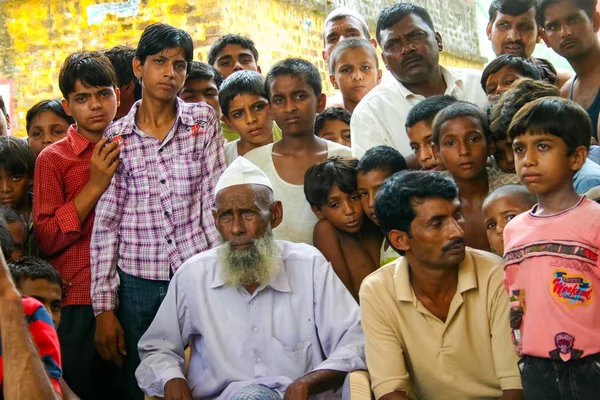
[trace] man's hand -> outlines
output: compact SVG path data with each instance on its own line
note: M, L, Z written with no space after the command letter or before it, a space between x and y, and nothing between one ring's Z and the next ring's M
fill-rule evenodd
M96 322L95 343L99 354L104 360L111 361L120 368L122 365L122 356L126 356L124 332L120 324L113 311L108 311L98 315L96 318Z
M304 381L300 378L289 385L284 395L283 400L307 400L309 395L309 385Z
M193 400L192 393L185 379L176 378L170 380L165 384L164 391L164 400Z
M523 394L522 390L516 389L507 389L509 390L504 390L502 396L498 399L501 400L522 400L523 398Z
M116 142L112 142L107 145L108 139L103 137L95 146L90 162L90 176L89 181L100 194L104 192L108 187L113 176L119 164L119 154L120 150Z

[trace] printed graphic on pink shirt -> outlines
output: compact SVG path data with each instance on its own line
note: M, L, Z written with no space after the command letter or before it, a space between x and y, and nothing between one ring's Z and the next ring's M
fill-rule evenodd
M591 286L591 282L581 275L574 275L564 271L554 271L554 278L551 283L551 290L552 294L558 301L566 303L571 308L588 305L592 300L593 290Z

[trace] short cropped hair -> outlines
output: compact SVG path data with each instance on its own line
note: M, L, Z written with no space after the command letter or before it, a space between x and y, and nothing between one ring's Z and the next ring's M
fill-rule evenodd
M589 150L592 134L592 124L587 112L578 104L570 100L559 97L544 97L527 104L516 113L508 129L508 135L511 140L524 134L549 134L561 138L566 144L568 156L572 155L580 145Z
M68 95L74 91L74 87L77 81L87 86L94 87L109 87L118 88L118 83L115 70L110 61L105 55L97 51L91 51L89 52L80 52L69 55L62 66L59 75L59 87L64 98L68 100Z
M343 40L336 45L329 59L329 64L330 74L334 76L337 61L344 51L348 49L355 49L360 48L365 49L368 54L374 58L375 62L375 67L379 68L377 52L374 45L368 40L360 38L353 38L351 39Z
M19 289L24 281L28 279L34 281L38 279L43 279L49 282L57 285L63 290L62 280L58 272L46 261L37 257L26 256L9 264L9 270L16 287Z
M536 7L536 0L493 0L489 8L488 15L489 13L489 22L495 22L498 12L507 15L513 16L517 16L525 13L532 8Z
M469 117L478 121L483 131L484 136L487 141L489 138L489 121L486 112L479 107L472 103L462 101L458 101L441 110L435 118L433 122L433 127L432 138L435 145L439 147L440 135L440 131L443 124L447 121L463 117Z
M4 168L8 174L15 175L24 175L33 178L35 160L31 149L25 140L19 138L6 136L0 136L0 166Z
M433 198L441 198L454 201L458 196L458 189L452 179L443 174L437 172L417 171L402 171L393 175L384 181L376 194L374 207L376 216L380 226L387 236L391 230L396 230L407 233L412 238L411 225L416 216L414 206L420 204L423 200Z
M506 140L508 128L516 113L526 104L539 98L546 97L560 96L560 90L554 85L534 80L528 78L524 78L516 81L509 90L505 92L498 102L492 107L490 117L490 128L492 137L494 141Z
M250 50L253 56L255 61L258 62L259 54L254 42L248 37L237 34L226 34L218 39L211 47L208 54L208 64L213 65L215 64L218 54L224 50L227 45L240 45L243 49Z
M359 160L357 168L357 172L367 173L373 171L388 171L392 174L407 169L408 167L405 159L399 151L389 146L382 145L376 146L366 151L364 155Z
M356 192L357 188L356 171L358 160L354 158L335 156L310 167L306 172L304 179L304 192L307 200L310 205L319 209L327 203L329 193L335 184L343 192L349 194Z
M382 40L381 31L394 25L406 16L413 14L421 18L429 27L433 31L435 31L434 25L430 15L425 8L419 6L411 3L398 3L384 9L379 16L376 28L376 38L379 45L383 47L381 41Z
M551 5L558 3L564 0L538 0L537 2L536 19L539 26L544 26L545 22L545 10ZM596 10L597 4L597 0L572 0L576 5L587 14L591 20Z
M324 126L327 121L333 121L337 120L342 122L350 126L351 114L345 109L341 107L329 107L322 112L317 115L315 121L315 125L314 132L318 137L318 133L322 130Z
M14 249L14 242L11 234L8 228L7 223L0 219L0 249L5 259L8 260L11 256Z
M104 51L104 53L109 59L115 70L119 88L127 84L133 80L135 85L134 92L135 101L141 99L142 91L140 80L134 75L133 68L133 60L135 57L136 49L130 46L119 45Z
M236 96L246 94L262 97L268 100L265 91L264 79L261 74L255 71L243 70L229 76L223 83L219 92L219 103L224 116L229 117L229 104Z
M167 49L176 48L180 47L183 52L184 58L187 64L187 71L189 74L190 68L190 64L193 58L193 51L194 49L192 37L185 31L166 24L158 23L147 26L141 36L136 51L135 57L144 65L147 57L157 54Z
M269 100L271 95L271 86L276 78L282 76L289 76L297 79L299 78L305 81L313 90L316 96L320 96L322 93L322 81L318 70L311 62L297 58L288 58L276 63L268 72L265 81L265 92Z
M516 184L509 184L498 187L494 190L486 197L484 201L484 205L501 198L509 196L517 198L520 203L528 208L531 208L538 202L537 195L528 191L524 185Z
M219 70L212 66L206 63L197 61L192 61L190 64L189 74L186 78L186 83L197 80L213 80L219 91L221 86L223 82L223 77Z
M512 67L521 75L525 78L530 78L536 80L541 80L539 71L532 63L521 57L509 54L505 54L497 57L486 66L482 74L481 81L481 85L485 93L486 91L486 86L489 76L496 73L506 66Z
M74 119L70 116L66 114L62 105L60 101L54 100L44 100L37 103L27 111L26 116L26 130L28 134L30 130L33 119L40 113L48 111L53 112L57 116L62 119L70 125L75 123Z
M371 39L369 29L364 17L354 10L346 7L341 7L332 11L325 19L323 26L326 27L330 22L335 22L349 18L352 18L360 22L362 32L366 39ZM323 39L324 45L326 40L325 36L325 32L323 32Z
M448 95L437 95L426 98L412 107L407 116L405 127L407 129L412 127L422 121L430 125L431 125L435 117L441 110L458 101L455 97Z

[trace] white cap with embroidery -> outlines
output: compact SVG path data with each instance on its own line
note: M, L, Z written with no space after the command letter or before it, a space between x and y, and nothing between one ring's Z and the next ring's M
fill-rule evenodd
M223 189L233 186L247 184L254 184L263 185L273 190L271 182L263 171L250 161L243 157L237 157L226 169L218 181L215 188L215 196Z

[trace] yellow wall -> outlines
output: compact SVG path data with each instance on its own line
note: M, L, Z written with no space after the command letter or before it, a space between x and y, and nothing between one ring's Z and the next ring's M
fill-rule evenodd
M326 82L324 86L327 93L332 91L321 55L323 45L321 35L325 14L274 0L263 0L258 8L255 0L140 0L138 16L121 18L109 13L101 24L88 25L87 7L119 0L19 0L0 4L0 22L6 22L0 30L0 59L4 62L0 67L0 77L13 79L14 114L15 118L13 133L19 136L25 135L25 113L32 105L41 100L61 97L57 82L60 66L69 53L83 49L92 50L109 48L119 44L136 45L145 27L152 23L159 22L167 23L187 31L195 39L195 59L205 60L209 47L220 36L226 33L239 33L250 36L256 43L260 54L259 62L264 72L276 61L291 56L304 58L316 64ZM482 68L480 64L469 62L444 54L441 61L444 65Z

